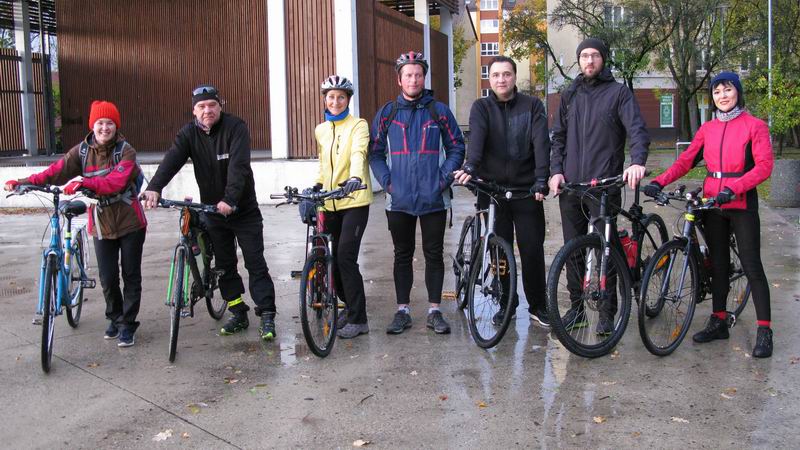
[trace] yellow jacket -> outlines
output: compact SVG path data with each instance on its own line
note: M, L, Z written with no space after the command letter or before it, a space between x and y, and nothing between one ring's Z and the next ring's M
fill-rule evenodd
M325 191L338 188L339 184L353 177L358 177L367 185L367 189L355 191L350 195L354 198L327 201L325 205L326 212L363 206L370 204L373 198L369 168L367 156L369 141L369 128L366 120L347 115L344 119L337 121L326 121L318 125L315 130L315 137L317 142L320 164L320 168L316 183L321 183Z

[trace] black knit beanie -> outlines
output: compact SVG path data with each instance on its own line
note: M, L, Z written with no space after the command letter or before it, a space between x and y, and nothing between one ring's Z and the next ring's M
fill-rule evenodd
M593 48L599 51L603 59L604 65L608 59L608 55L609 51L607 45L602 40L595 38L587 38L578 45L576 52L576 58L580 59L580 54L584 49L589 48Z

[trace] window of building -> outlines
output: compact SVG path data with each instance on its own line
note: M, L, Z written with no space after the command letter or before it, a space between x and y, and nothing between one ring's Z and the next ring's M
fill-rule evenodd
M490 89L481 89L481 97L488 97L489 95Z
M499 32L499 20L495 19L490 19L486 20L480 20L480 33L495 33Z
M480 3L480 9L483 10L497 10L498 8L498 0L481 0Z
M481 44L481 56L494 56L499 55L499 44L496 42L486 42Z
M613 6L609 5L604 7L604 15L605 23L614 26L621 25L625 18L625 14L624 7L620 6Z
M489 66L487 65L482 65L481 68L481 78L484 79L488 79L489 77Z
M670 128L674 127L674 107L673 109L674 104L673 95L671 94L666 94L661 96L660 101L660 128Z

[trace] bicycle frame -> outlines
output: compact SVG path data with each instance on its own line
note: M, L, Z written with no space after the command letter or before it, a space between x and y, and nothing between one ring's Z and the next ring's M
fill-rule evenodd
M210 265L211 261L206 242L207 237L195 236L188 221L190 220L190 210L184 206L181 210L179 242L176 244L170 266L166 305L171 305L174 290L173 279L179 252L186 254L185 263L189 270L184 270L182 284L183 282L183 306L189 306L189 316L194 317L194 304L203 297L208 289ZM200 257L203 263L204 270L202 274L192 249L196 244L200 250ZM192 278L203 290L202 292L191 292L189 280L190 274Z

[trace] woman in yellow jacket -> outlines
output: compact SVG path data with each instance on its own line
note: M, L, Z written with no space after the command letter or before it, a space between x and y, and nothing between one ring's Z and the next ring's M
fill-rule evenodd
M321 89L325 105L325 121L316 127L315 134L319 152L320 168L316 189L331 190L341 186L351 197L338 200L329 200L324 206L326 230L333 236L335 245L333 252L336 263L334 274L336 290L347 306L345 313L340 316L337 335L341 338L349 339L369 332L366 310L366 302L363 282L358 263L360 244L367 224L372 193L367 155L369 140L369 126L365 120L353 117L349 112L349 102L353 92L353 84L346 78L333 75L322 82ZM362 183L367 185L366 189L356 190Z

